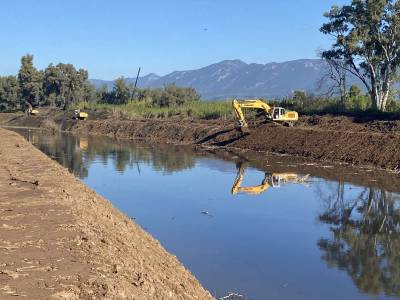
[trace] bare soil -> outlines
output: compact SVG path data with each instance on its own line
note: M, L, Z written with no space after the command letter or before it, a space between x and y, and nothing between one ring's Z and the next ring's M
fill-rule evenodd
M262 152L270 152L308 158L314 160L346 163L361 166L369 166L396 171L400 171L400 121L395 117L387 118L363 116L353 117L339 116L302 116L296 125L290 128L256 119L250 121L250 134L244 134L235 129L235 122L231 120L204 120L184 118L179 116L165 119L142 119L128 120L112 119L108 115L97 112L89 112L91 119L84 121L73 121L69 115L51 110L35 117L29 117L21 116L5 123L6 125L48 128L86 134L103 135L127 139L144 139L148 141L223 148L251 150Z
M117 210L107 201L75 179L68 171L46 156L15 133L0 128L0 299L7 299L104 299L213 299L210 295L173 255L167 253L159 243L131 220Z
M66 299L212 299L191 274L183 268L176 258L167 253L155 240L129 219L113 208L111 204L77 181L63 168L46 157L16 134L0 129L0 250L0 299L26 296L30 299L47 299L51 297ZM392 191L399 191L400 151L400 121L395 119L325 116L303 116L295 127L289 128L255 119L250 122L250 134L243 134L236 129L233 120L202 120L177 117L165 119L142 119L128 120L112 119L108 114L91 112L88 121L74 121L69 113L48 109L39 116L7 115L0 114L0 124L7 126L36 127L53 130L61 130L82 134L103 135L126 139L137 139L158 143L169 143L194 146L223 158L231 159L232 155L248 161L250 165L263 168L272 164L267 153L277 153L296 157L290 161L297 173L301 167L305 174L343 180L369 186L379 186ZM310 164L310 160L345 163L335 167ZM386 172L371 169L376 167L394 171L389 177ZM274 164L271 169L278 171L282 168L274 157ZM361 166L358 170L347 167L347 164ZM286 163L283 171L288 171Z

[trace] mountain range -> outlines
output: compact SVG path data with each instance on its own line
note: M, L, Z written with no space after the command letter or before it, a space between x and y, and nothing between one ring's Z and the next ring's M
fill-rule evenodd
M252 63L248 64L240 60L225 60L196 70L180 71L175 71L164 76L159 76L153 73L138 78L138 88L158 88L168 84L174 83L178 86L195 88L201 95L204 100L216 99L265 97L266 98L281 98L289 96L296 90L300 90L313 93L319 93L317 82L322 77L326 65L321 59L301 59L287 62L262 64ZM108 81L96 79L90 80L97 88L105 84L110 91L113 86L113 81ZM134 83L136 78L126 78L126 83Z

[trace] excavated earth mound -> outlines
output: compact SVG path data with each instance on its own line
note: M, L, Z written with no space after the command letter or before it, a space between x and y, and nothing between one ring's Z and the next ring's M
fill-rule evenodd
M250 134L244 134L235 129L232 123L224 123L200 121L160 120L147 120L125 121L103 120L99 121L78 122L65 127L65 130L79 133L98 134L131 139L145 139L150 141L200 145L207 146L236 148L264 152L270 152L305 157L313 160L342 162L357 165L373 166L385 169L400 170L400 136L399 132L391 133L384 133L374 130L352 131L350 126L345 130L337 130L309 127L297 127L289 128L271 123L259 124L251 129Z

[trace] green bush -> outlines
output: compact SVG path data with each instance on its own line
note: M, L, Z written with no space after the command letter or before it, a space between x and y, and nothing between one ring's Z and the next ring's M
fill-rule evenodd
M200 97L196 90L192 88L177 87L174 83L170 85L168 85L161 89L142 89L137 91L134 98L135 99L149 103L150 103L154 106L164 107L177 106L192 102L199 101Z
M125 104L119 105L103 103L91 103L83 102L78 104L76 108L91 110L103 110L108 111L117 116L122 116L129 119L137 117L152 118L164 118L176 116L191 117L206 119L226 119L232 117L232 109L230 101L191 101L178 105L162 106L154 105L152 102L132 100Z
M271 105L276 106L282 106L292 110L296 110L301 114L326 113L347 113L355 112L360 113L371 111L371 97L365 93L357 86L353 85L350 88L346 96L346 100L343 108L339 98L333 97L327 97L315 96L311 94L308 94L302 91L295 91L292 97L279 101L270 101ZM400 104L393 93L388 101L387 107L387 111L392 112L400 112Z

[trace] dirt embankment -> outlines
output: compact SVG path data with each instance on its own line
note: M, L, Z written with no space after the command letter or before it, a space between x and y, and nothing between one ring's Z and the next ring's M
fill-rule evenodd
M19 296L28 299L47 299L51 298L66 299L212 299L211 295L201 287L197 281L178 261L175 257L166 252L158 242L132 221L118 211L107 201L79 182L65 169L47 157L15 133L0 128L0 211L0 299L14 299Z
M231 148L278 153L308 158L314 160L342 162L357 165L372 166L385 169L400 171L400 120L393 120L365 119L353 117L311 116L302 117L295 127L290 128L257 120L250 121L251 133L245 135L236 130L234 121L184 119L177 117L165 119L152 119L118 120L98 117L95 113L93 118L83 122L73 121L69 118L58 114L48 114L47 116L37 117L20 117L6 123L10 125L23 126L33 126L47 128L55 128L76 133L104 135L120 138L135 139L144 139L149 141Z
M228 122L185 120L170 120L138 120L132 121L98 120L68 124L63 129L77 133L100 134L121 138L144 139L159 142L190 144L219 147L236 148L264 152L270 152L305 157L313 160L342 162L356 165L373 166L386 169L395 170L400 170L400 132L380 132L376 130L368 130L366 126L364 131L359 130L358 125L344 127L348 130L336 129L333 125L327 129L316 126L301 126L289 128L274 124L258 124L252 128L250 134L245 135L236 130L233 123Z

